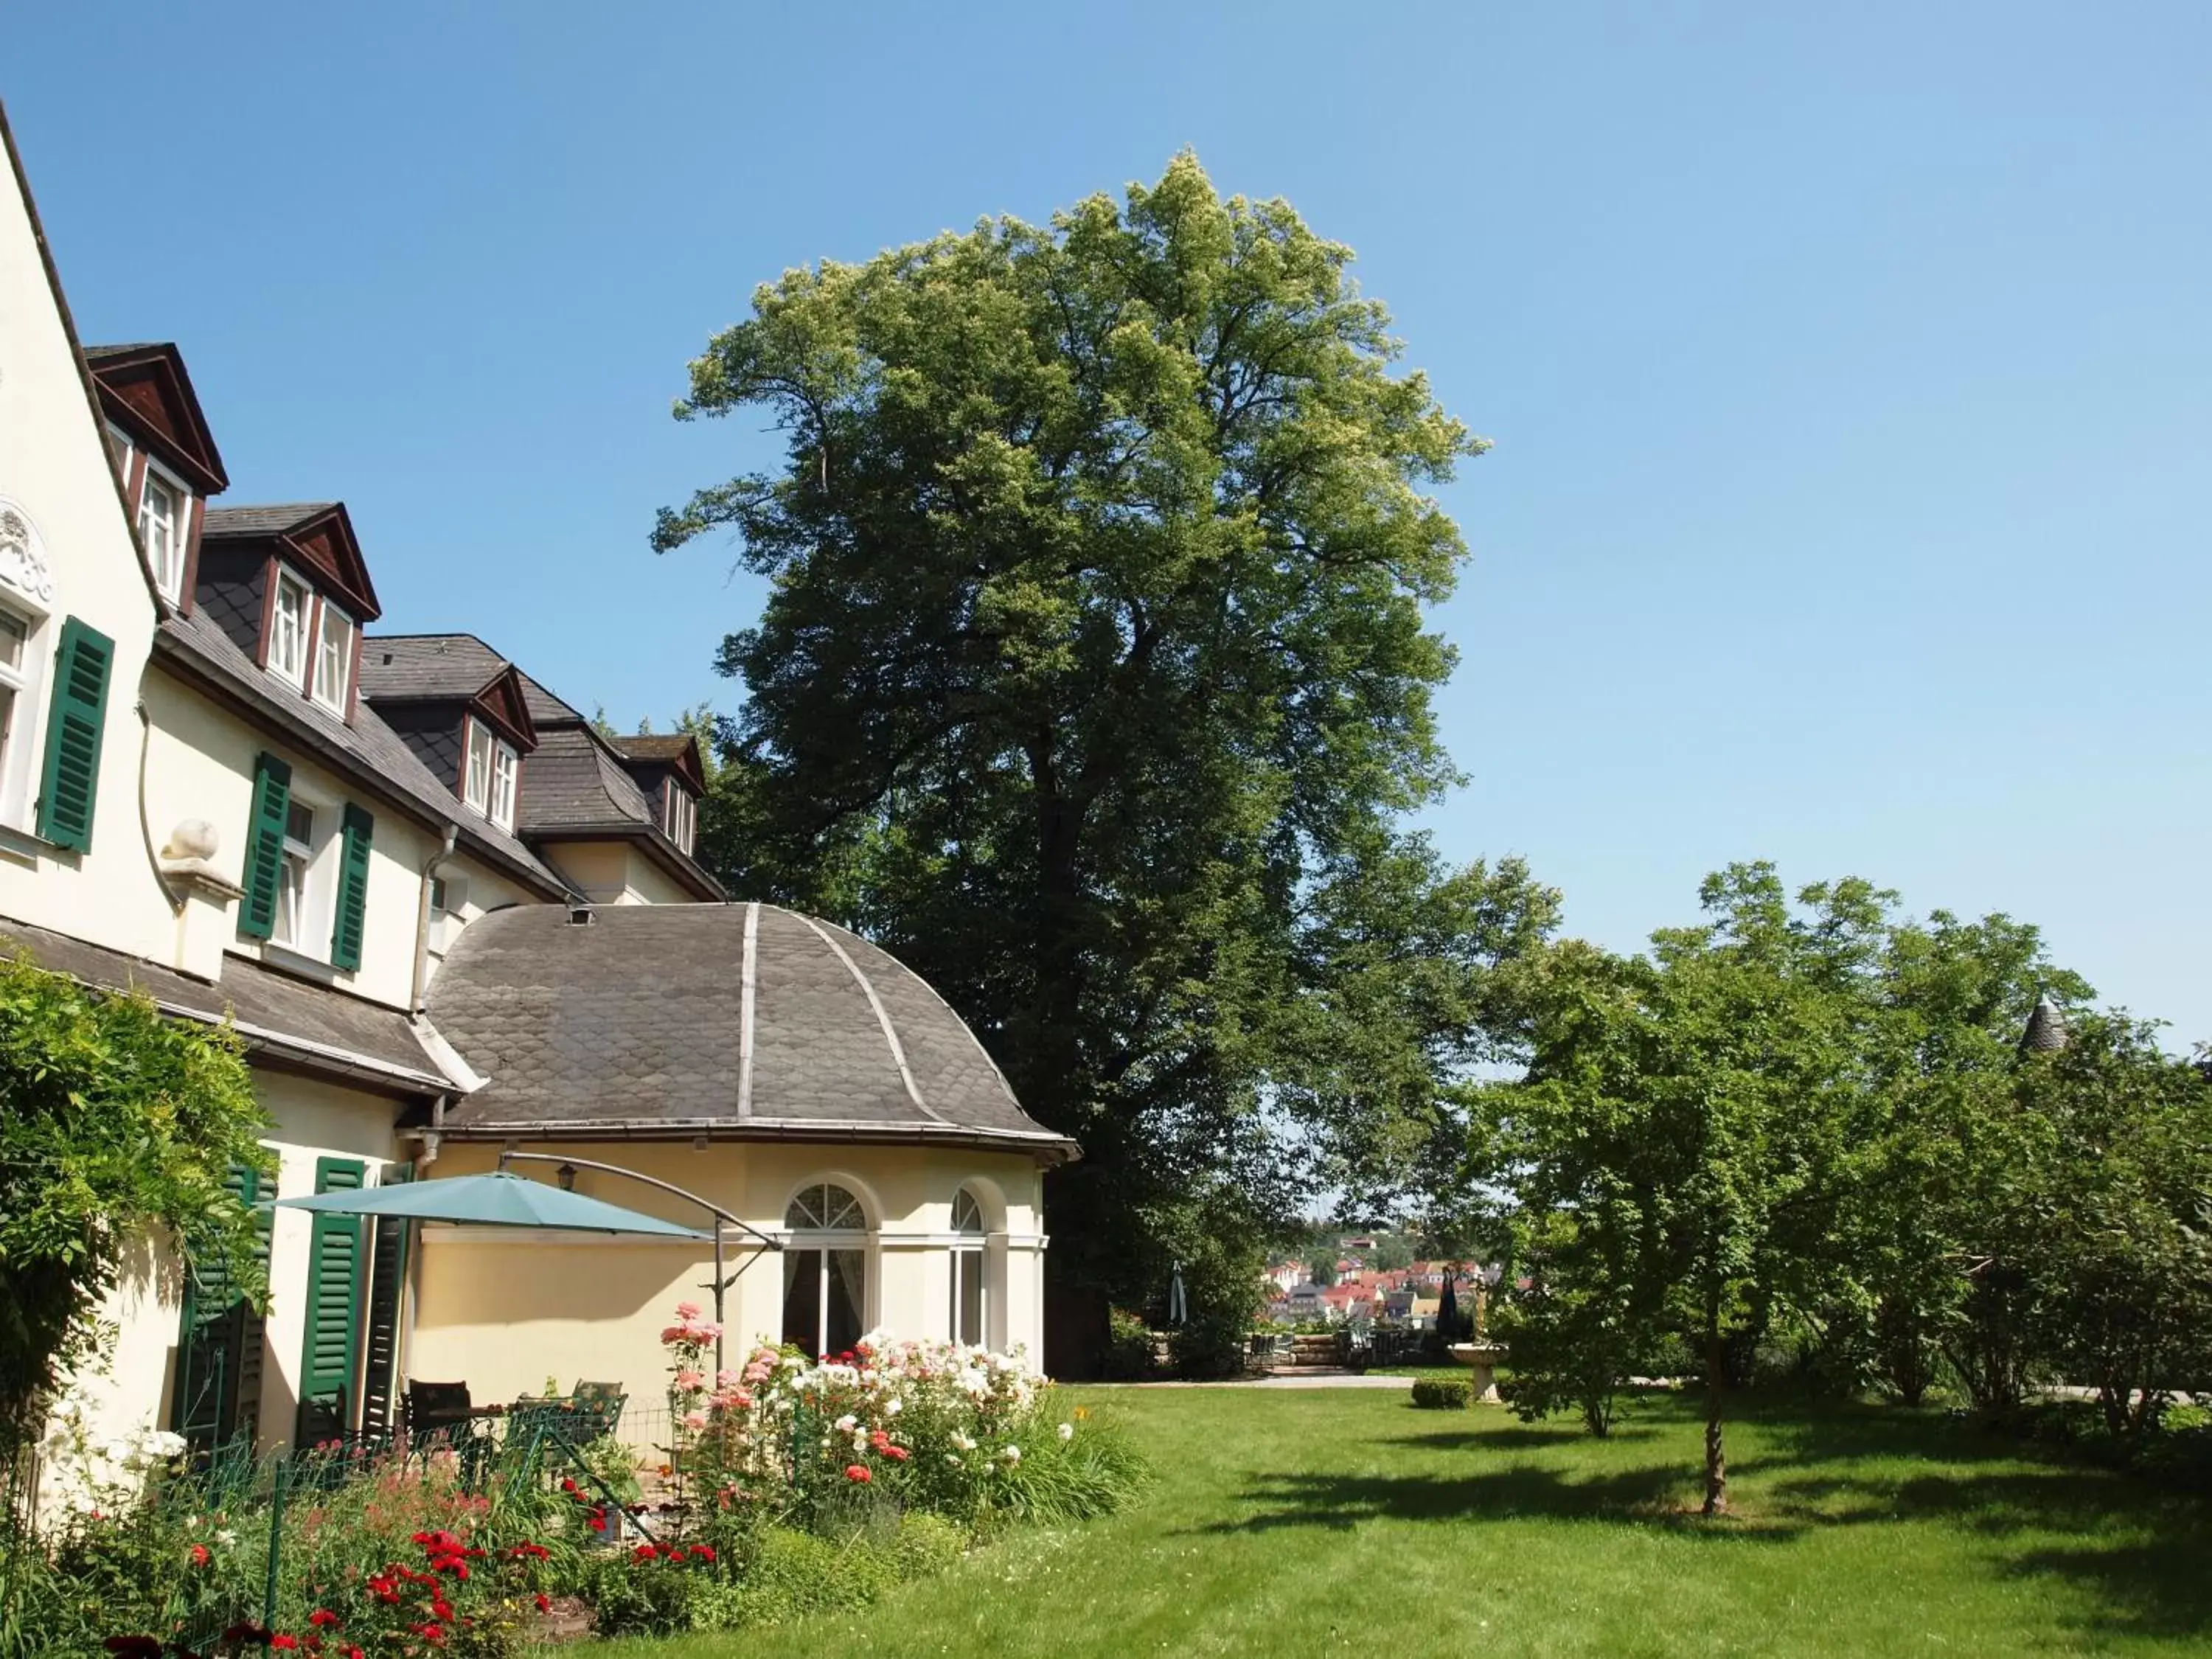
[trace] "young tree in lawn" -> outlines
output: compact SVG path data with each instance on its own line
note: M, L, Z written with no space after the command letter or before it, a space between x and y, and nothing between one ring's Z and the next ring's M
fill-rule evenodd
M1857 881L1804 889L1795 909L1770 865L1736 865L1707 879L1700 894L1709 922L1656 934L1649 957L1609 958L1584 948L1560 955L1537 1000L1533 1063L1524 1082L1494 1091L1486 1161L1512 1181L1533 1288L1511 1315L1515 1332L1528 1326L1551 1376L1519 1385L1533 1406L1552 1399L1603 1414L1599 1380L1620 1374L1664 1328L1683 1331L1702 1358L1707 1401L1704 1510L1716 1515L1728 1509L1724 1423L1729 1344L1778 1306L1812 1310L1852 1291L1846 1243L1853 1151L1873 1130L1871 1096L1861 1063L1889 897Z
M1431 1158L1458 1133L1438 1076L1487 1050L1503 994L1495 969L1553 925L1557 900L1516 864L1449 870L1404 820L1452 781L1430 707L1454 659L1422 612L1452 590L1466 548L1427 490L1483 448L1395 359L1384 309L1352 283L1350 250L1316 236L1285 203L1224 199L1187 155L1154 185L1086 200L1042 227L1002 218L853 265L829 262L786 274L694 363L683 417L765 411L788 439L782 465L706 489L659 519L658 549L726 530L772 587L758 625L726 639L719 665L747 690L702 842L732 887L832 913L884 941L936 984L991 1048L1030 1111L1084 1143L1085 1158L1053 1177L1055 1278L1139 1302L1169 1268L1156 1242L1205 1194L1277 1230L1316 1188L1403 1179L1407 1149Z
M2019 1108L2035 1127L2040 1153L2024 1181L2034 1192L2021 1249L2044 1314L2036 1330L2052 1370L2069 1382L2096 1388L2110 1432L2131 1443L2143 1437L2170 1391L2202 1387L2212 1375L2212 1085L2197 1065L2164 1054L2154 1025L2111 1015L2075 1018L2064 1048L2022 1057Z
M1999 915L1969 921L1939 910L1925 921L1898 923L1886 944L1881 989L1882 1018L1869 1056L1883 1097L1884 1130L1865 1150L1856 1249L1875 1295L1871 1322L1875 1372L1905 1405L1920 1404L1942 1354L1983 1407L2016 1404L2026 1385L2034 1315L2019 1259L2024 1218L2021 1180L2035 1157L2014 1097L2021 1036L2041 994L2077 1008L2094 994L2086 981L2049 963L2036 928Z

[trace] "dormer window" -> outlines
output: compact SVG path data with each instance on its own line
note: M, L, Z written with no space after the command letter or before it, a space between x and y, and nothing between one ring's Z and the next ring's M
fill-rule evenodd
M467 805L483 813L500 828L511 832L514 825L519 763L518 751L482 721L473 718L469 720L464 798Z
M686 854L693 853L696 836L696 802L689 792L671 777L663 785L665 793L663 818L665 829L671 840Z
M313 694L316 701L331 711L343 716L347 709L355 652L356 626L351 617L325 599L320 605Z
M304 582L288 569L278 567L268 640L267 665L270 672L298 688L304 684L307 663L307 647L313 603L312 592Z
M173 602L179 600L182 593L185 569L185 522L189 495L149 465L145 471L139 504L138 529L154 579L161 594Z

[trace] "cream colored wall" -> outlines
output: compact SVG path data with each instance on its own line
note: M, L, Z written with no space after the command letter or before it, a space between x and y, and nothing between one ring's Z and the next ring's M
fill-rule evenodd
M679 1300L711 1308L711 1249L702 1246L476 1229L423 1228L407 1376L428 1381L465 1381L480 1402L539 1391L550 1375L564 1389L580 1379L620 1382L642 1404L659 1401L667 1373L659 1334ZM799 1187L827 1179L849 1187L866 1206L873 1226L866 1323L896 1335L937 1337L950 1334L951 1206L963 1182L983 1187L993 1231L993 1346L1025 1347L1033 1362L1042 1355L1036 1172L1027 1158L935 1149L715 1142L703 1150L677 1143L532 1144L525 1150L598 1158L685 1186L774 1234ZM781 1337L783 1287L778 1255L751 1256L731 1245L728 1269L746 1268L726 1297L727 1354ZM694 1225L704 1218L693 1207L641 1184L584 1170L577 1191ZM448 1143L428 1178L483 1172L495 1164L495 1148ZM517 1172L549 1181L550 1165L516 1164Z
M99 1363L72 1376L67 1397L79 1405L94 1441L125 1437L169 1421L181 1315L182 1278L177 1256L165 1240L149 1238L131 1247L119 1285L104 1302L98 1317L106 1334ZM392 1128L396 1104L389 1098L257 1066L253 1077L256 1093L274 1121L263 1143L278 1154L276 1197L302 1196L314 1192L316 1160L324 1155L356 1158L368 1167L368 1183L398 1155ZM270 1245L271 1306L266 1324L259 1434L264 1447L288 1443L292 1437L303 1347L311 1218L301 1211L273 1212Z
M578 887L592 902L600 904L678 903L696 902L694 896L625 841L544 842L540 850L548 861Z
M334 846L319 860L319 919L307 951L295 952L237 936L238 902L192 898L177 966L206 977L218 976L226 950L269 960L393 1006L404 1006L410 993L422 866L442 843L442 836L246 722L232 711L157 670L149 678L155 733L145 796L157 844L182 820L198 818L214 825L219 845L210 862L227 881L242 885L256 763L263 750L276 753L292 766L295 793L314 799L331 826L347 802L357 803L374 815L367 923L361 969L349 975L328 966L336 871ZM525 897L519 886L461 854L447 867L469 880L471 916Z
M141 843L136 786L140 729L134 710L156 614L117 491L103 434L88 404L12 169L0 168L0 494L29 520L44 548L50 591L40 595L41 579L0 560L0 586L27 612L42 605L47 617L29 647L42 668L36 692L19 701L0 787L0 914L143 956L168 956L176 925ZM64 619L74 615L115 641L116 659L110 681L89 852L54 849L32 838L52 685L51 662Z
M314 1193L317 1159L328 1156L359 1160L367 1166L364 1185L379 1185L380 1170L402 1155L392 1133L396 1103L386 1097L258 1068L257 1092L276 1121L276 1133L264 1140L279 1153L276 1198L303 1196ZM270 1310L265 1323L265 1352L258 1437L264 1447L290 1443L294 1431L303 1350L312 1216L305 1211L274 1210L270 1245Z

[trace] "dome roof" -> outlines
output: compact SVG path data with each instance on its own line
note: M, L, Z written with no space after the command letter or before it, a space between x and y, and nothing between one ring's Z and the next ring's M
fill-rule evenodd
M542 1135L949 1142L1026 1151L1050 1163L1076 1156L1075 1144L1029 1119L976 1037L926 982L885 951L838 926L769 904L614 906L589 909L535 904L495 911L468 926L430 987L428 1013L438 1033L485 1082L447 1113L446 1127L462 1135Z

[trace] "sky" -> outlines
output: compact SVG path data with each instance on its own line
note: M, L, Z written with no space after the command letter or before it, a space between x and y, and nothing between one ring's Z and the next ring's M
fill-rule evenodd
M1698 878L1732 859L1770 858L1792 884L1855 873L1900 890L1908 908L2024 917L2109 1000L2171 1022L2176 1046L2212 1036L2212 682L2202 643L2212 618L2212 8L2191 3L1212 5L267 4L112 0L0 10L0 85L82 337L179 343L231 472L229 503L343 498L364 543L391 632L466 629L620 726L742 696L712 669L717 642L757 615L762 592L721 544L650 552L653 512L760 460L757 425L671 420L687 363L765 280L824 256L853 260L1002 211L1032 220L1195 151L1224 191L1288 198L1322 234L1345 242L1443 405L1497 445L1443 492L1473 558L1436 623L1461 652L1440 724L1468 781L1427 822L1454 860L1516 854L1565 892L1569 929L1621 950L1693 916Z

